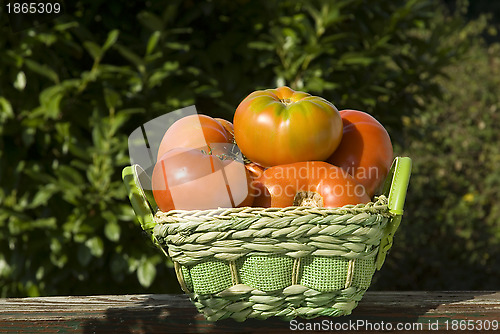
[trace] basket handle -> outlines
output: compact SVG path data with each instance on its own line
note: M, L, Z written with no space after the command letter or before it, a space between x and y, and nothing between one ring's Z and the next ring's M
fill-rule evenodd
M394 215L387 225L386 230L379 247L379 251L377 255L376 264L377 269L380 270L385 260L386 255L392 246L393 241L393 237L401 222L403 213L403 209L408 187L411 171L412 163L410 157L397 157L392 164L390 172L384 184L382 193L388 197L388 202L389 212Z
M122 172L122 178L126 188L131 204L136 216L140 223L144 231L149 232L154 228L155 222L153 216L156 209L156 204L152 195L151 191L146 190L142 187L143 182L147 182L149 178L142 168L139 165L135 164L134 165L125 167Z
M409 157L397 157L393 162L389 175L384 184L382 193L388 197L388 205L391 213L398 215L402 215L411 172L412 162Z

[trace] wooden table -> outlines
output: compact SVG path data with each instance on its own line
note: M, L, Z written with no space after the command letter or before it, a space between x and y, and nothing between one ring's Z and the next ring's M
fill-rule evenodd
M185 295L137 295L77 296L0 299L0 333L33 332L53 333L58 332L99 333L261 333L320 332L325 333L331 331L349 333L401 333L474 332L491 333L498 332L500 319L500 291L454 291L452 292L367 292L352 315L338 318L319 318L311 320L296 319L290 322L277 319L259 320L253 319L240 323L230 320L213 323L206 321L197 311Z

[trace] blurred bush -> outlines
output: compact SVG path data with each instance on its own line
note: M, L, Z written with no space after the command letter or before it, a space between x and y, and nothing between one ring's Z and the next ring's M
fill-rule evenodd
M435 290L439 289L458 290L476 289L495 290L499 288L500 267L500 207L498 203L500 196L500 115L500 44L486 46L477 40L460 62L447 68L449 79L438 81L446 89L442 97L431 102L420 115L404 118L405 153L414 157L413 173L407 201L404 223L393 250L378 281L380 288L390 288L390 278L398 277L398 283L410 289ZM452 43L460 43L460 39L470 39L487 24L483 18L468 25Z
M164 256L151 247L135 220L121 181L121 169L128 164L127 136L140 125L155 117L195 103L200 113L231 119L237 104L253 90L286 85L328 98L340 109L355 108L370 112L386 125L399 151L413 154L416 168L411 187L409 212L388 262L373 288L454 288L447 276L421 272L446 260L459 272L465 258L477 269L463 286L471 289L482 288L493 253L483 251L498 244L499 236L477 222L493 227L499 215L490 196L498 189L488 151L479 146L481 140L496 139L489 120L481 121L485 111L494 122L496 109L482 110L474 101L485 97L478 83L474 87L476 96L467 95L465 71L453 89L442 96L443 77L451 76L450 67L460 69L466 58L472 67L471 47L481 59L481 71L488 71L481 55L483 47L473 42L485 26L468 27L460 14L449 14L437 1L382 1L372 2L360 0L326 1L165 1L127 2L97 0L66 2L65 14L51 22L13 34L9 29L6 15L0 17L0 152L0 296L21 296L151 292L160 293L180 291ZM458 94L475 112L476 118L467 117L452 94ZM440 248L442 242L433 238L447 235L453 241L468 241L467 249L464 244ZM485 166L484 177L475 174L474 183L464 171ZM421 247L434 242L436 247Z

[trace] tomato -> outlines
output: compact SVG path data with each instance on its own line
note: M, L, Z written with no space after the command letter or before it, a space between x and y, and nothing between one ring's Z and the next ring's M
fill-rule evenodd
M271 167L265 170L261 176L255 183L254 187L257 191L254 206L271 207L306 206L329 207L340 207L349 204L369 203L370 199L363 186L356 182L347 172L336 166L320 161L309 161Z
M249 172L250 176L254 179L258 179L262 174L264 172L265 168L255 163L252 162L245 165L245 166Z
M231 134L231 136L234 136L234 128L233 124L229 121L221 118L215 118L215 120L219 122L226 130L227 132Z
M250 177L250 185L253 192L254 193L262 193L265 191L260 189L261 185L258 181L260 177L261 177L265 170L265 168L255 163L251 162L251 163L244 164Z
M215 155L207 154L196 149L182 148L175 148L165 153L155 165L152 177L152 189L155 200L160 210L167 211L175 209L192 210L214 209L221 207L251 206L254 198L251 186L249 174L243 163L229 159L224 160Z
M340 113L342 117L343 125L343 137L339 146L336 150L326 161L332 164L340 167L349 172L358 182L364 186L370 198L378 191L389 172L393 159L393 149L389 135L384 127L373 117L367 113L355 110L342 110Z
M162 139L159 148L157 156L157 161L167 152L172 149L180 147L198 149L206 149L212 143L233 143L233 135L227 130L225 126L215 119L205 115L190 115L182 118L173 123L167 130Z
M256 91L247 96L238 106L233 119L235 140L241 151L247 158L265 167L311 160L324 160L332 154L340 143L342 136L342 122L339 112L333 104L324 99L303 92L295 91L287 87L279 87L281 88Z

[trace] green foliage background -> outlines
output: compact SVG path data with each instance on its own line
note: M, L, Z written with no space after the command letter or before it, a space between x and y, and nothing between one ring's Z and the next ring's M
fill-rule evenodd
M452 12L440 2L411 0L275 1L224 0L123 2L98 0L94 1L66 1L63 15L43 25L13 33L8 24L8 14L0 17L0 297L19 296L154 292L161 293L180 291L168 262L143 235L130 206L121 178L121 169L128 164L127 137L140 124L178 108L195 104L201 113L231 119L236 106L251 91L285 84L327 98L340 109L359 109L371 113L386 126L393 140L396 154L412 156L414 167L404 219L382 272L377 273L372 289L443 289L498 289L500 223L500 177L497 168L500 161L499 85L500 69L499 45L483 43L484 32L496 33L485 17L467 21L467 3L457 4Z

